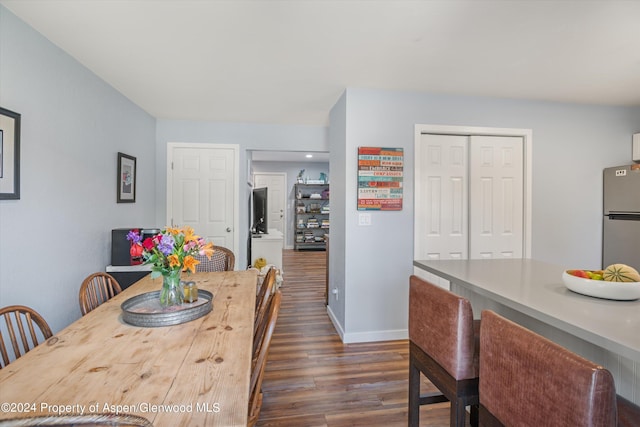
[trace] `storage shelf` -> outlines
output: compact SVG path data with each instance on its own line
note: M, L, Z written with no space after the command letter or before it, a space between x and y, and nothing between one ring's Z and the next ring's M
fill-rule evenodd
M329 220L330 212L324 211L329 209L329 184L296 184L294 187L294 193L296 196L294 211L295 215L295 233L294 248L297 250L326 250L326 245L324 239L324 235L329 233ZM321 195L321 197L309 197L313 194Z

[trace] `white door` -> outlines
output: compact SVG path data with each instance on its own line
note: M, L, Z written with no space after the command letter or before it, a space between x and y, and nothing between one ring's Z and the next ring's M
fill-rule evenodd
M416 248L415 259L466 259L468 255L468 176L467 154L468 137L452 135L428 135L422 135L421 144L416 146L415 175L416 183L415 192L416 208L415 241L420 243Z
M254 173L254 188L258 188L267 187L268 201L268 220L267 229L275 229L281 232L286 240L285 232L286 228L285 226L286 222L285 216L286 210L286 173Z
M237 230L238 216L237 210L238 202L238 147L233 145L211 144L173 144L168 144L168 164L167 209L168 222L174 226L191 226L197 234L216 245L228 248L237 254L238 240Z
M524 153L523 137L423 134L417 138L415 172L415 227L414 256L418 259L461 259L510 257L519 258L523 256L524 228Z
M470 165L470 244L469 259L487 258L522 258L523 250L523 137L489 136L471 136L470 141L470 156L473 160Z

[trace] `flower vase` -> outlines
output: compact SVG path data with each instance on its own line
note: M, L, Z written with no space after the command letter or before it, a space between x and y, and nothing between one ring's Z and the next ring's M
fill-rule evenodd
M172 306L181 305L183 302L183 291L180 285L180 270L176 270L162 275L163 281L162 288L160 294L160 303L161 307L166 308Z

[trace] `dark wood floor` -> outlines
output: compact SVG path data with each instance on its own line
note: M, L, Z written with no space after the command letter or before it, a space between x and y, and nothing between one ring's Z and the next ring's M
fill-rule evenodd
M285 250L283 260L284 279L282 304L269 354L263 386L264 399L258 426L289 426L293 427L316 426L340 427L345 426L407 426L408 366L408 341L343 344L328 317L325 305L325 252ZM421 407L421 426L449 426L449 402ZM425 381L424 389L432 389L432 385Z

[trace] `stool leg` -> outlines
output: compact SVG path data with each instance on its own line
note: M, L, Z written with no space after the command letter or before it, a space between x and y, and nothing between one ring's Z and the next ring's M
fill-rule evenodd
M470 425L473 427L478 427L479 423L479 406L477 405L471 405L470 412Z
M410 354L409 371L409 386L408 409L408 427L419 427L420 396L420 371L415 365L412 357Z
M466 408L464 404L464 399L460 398L451 400L450 415L450 426L461 427L465 427L466 417Z

